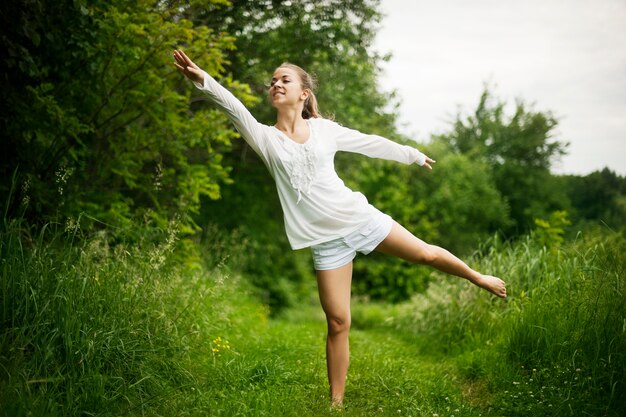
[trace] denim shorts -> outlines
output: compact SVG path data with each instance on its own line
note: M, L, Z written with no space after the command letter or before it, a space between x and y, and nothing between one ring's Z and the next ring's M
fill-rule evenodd
M357 252L364 254L368 254L374 250L389 234L394 220L389 216L377 210L360 228L344 237L339 238L313 246L311 247L315 269L318 270L327 270L336 269L345 265L352 261L356 256Z

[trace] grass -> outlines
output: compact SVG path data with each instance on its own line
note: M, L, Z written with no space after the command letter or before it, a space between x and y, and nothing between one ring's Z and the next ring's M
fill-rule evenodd
M329 411L324 349L325 321L314 293L298 307L273 318L231 266L239 264L246 253L227 236L204 247L177 238L175 223L167 230L146 232L146 239L128 244L104 231L78 239L79 229L68 227L33 232L18 221L5 221L1 238L0 416L319 416L340 414ZM345 416L466 416L569 415L620 416L626 411L624 391L626 331L624 238L616 233L576 240L562 248L543 248L531 237L511 245L495 241L474 259L478 269L502 275L509 283L509 300L501 301L459 279L432 274L435 280L426 291L401 304L375 304L362 299L353 300L352 359L347 385Z
M206 380L205 391L220 392L206 398L206 411L211 410L211 415L310 416L335 415L329 411L324 349L325 323L317 308L307 307L290 317L269 322L261 337L256 337L255 343L248 343L220 360L230 364L226 367L217 366L217 374ZM478 416L481 411L464 400L462 390L458 384L460 377L453 363L444 364L417 358L415 347L388 331L366 331L355 329L351 336L352 363L347 386L347 405L341 414L348 416L379 415L410 416L429 415L458 410L457 415Z
M407 339L413 339L423 355L441 351L456 363L465 380L477 382L491 393L488 403L495 415L623 415L626 408L624 392L626 353L626 298L623 293L626 282L625 242L622 235L608 235L598 238L580 239L560 249L541 247L530 237L513 245L496 244L479 257L478 268L505 277L509 285L509 299L504 303L485 296L481 291L447 277L441 277L425 294L417 295L410 303L394 307L387 315L391 319L366 318L365 323L371 327L382 326L402 332Z

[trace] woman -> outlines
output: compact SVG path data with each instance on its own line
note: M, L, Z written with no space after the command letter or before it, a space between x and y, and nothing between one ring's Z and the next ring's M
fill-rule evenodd
M410 146L405 146L375 135L366 135L321 117L318 110L312 77L300 68L291 64L283 64L274 71L268 93L272 105L277 111L276 125L269 126L258 123L241 102L189 59L184 52L177 50L174 54L176 68L224 110L244 139L262 159L275 181L283 212L287 236L293 249L310 247L312 251L321 305L326 315L328 327L326 353L332 407L342 406L349 359L350 298L352 273L352 261L358 252L366 254L374 250L399 257L411 262L431 265L439 270L468 280L474 284L502 298L506 297L505 283L499 278L481 274L444 249L424 242L368 203L364 196L347 188L334 171L333 158L337 151L349 151L408 164L415 163L430 170L435 161Z

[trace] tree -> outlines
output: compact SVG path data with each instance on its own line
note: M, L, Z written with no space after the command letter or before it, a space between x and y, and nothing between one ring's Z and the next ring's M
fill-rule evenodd
M425 194L421 198L426 201L428 218L437 223L439 234L436 243L458 254L467 254L475 250L478 246L496 233L510 226L511 222L508 204L498 190L489 166L485 162L472 159L465 155L432 146L433 152L442 156L437 158L437 171L430 175L426 175L427 187Z
M626 224L626 178L619 176L607 167L600 171L596 171L586 176L563 176L562 181L562 186L566 190L572 205L573 217L575 221L584 222L600 221L611 228L620 229Z
M567 144L554 140L552 135L558 121L548 112L529 111L521 100L516 101L515 113L510 117L506 117L504 110L506 103L494 100L486 88L481 96L478 106L474 113L464 118L459 114L453 124L453 130L447 134L440 135L435 139L445 142L453 151L466 155L471 159L483 162L490 167L497 188L508 204L513 222L510 232L522 232L532 226L532 222L535 217L544 217L553 211L563 208L567 199L562 190L556 189L550 170L553 161L564 154Z
M5 1L2 6L3 44L9 55L0 77L1 88L5 96L0 122L4 138L4 156L0 169L6 180L17 167L21 182L27 183L30 202L26 215L32 220L43 221L58 214L72 216L85 212L103 222L121 225L136 217L143 216L161 223L178 213L188 227L194 225L189 214L199 208L199 196L219 197L220 184L228 181L228 173L221 158L236 135L221 113L196 101L190 113L190 86L172 66L171 50L183 45L209 73L216 76L224 72L225 51L233 48L234 38L180 17L178 7L168 7L164 2L88 1ZM249 105L255 100L246 86L226 78L225 82ZM213 0L203 2L210 11L224 2ZM5 181L0 187L5 192L12 186Z

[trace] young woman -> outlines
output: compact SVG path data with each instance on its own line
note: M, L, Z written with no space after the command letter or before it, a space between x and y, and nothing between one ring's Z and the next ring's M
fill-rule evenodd
M342 406L349 360L350 298L353 260L357 252L367 254L374 250L399 257L413 263L427 264L439 270L465 279L499 297L506 298L505 283L499 278L481 274L444 249L423 242L389 217L372 206L362 194L348 189L335 172L333 160L336 151L348 151L399 162L409 165L414 163L430 170L435 161L412 147L401 145L379 136L363 134L321 117L318 109L312 77L299 67L286 63L277 68L272 77L268 93L272 105L277 111L277 119L274 127L258 123L240 101L188 58L184 52L177 50L174 54L176 68L224 110L244 139L262 159L275 181L283 212L287 236L293 249L311 247L316 273L320 300L327 319L327 366L332 406Z

